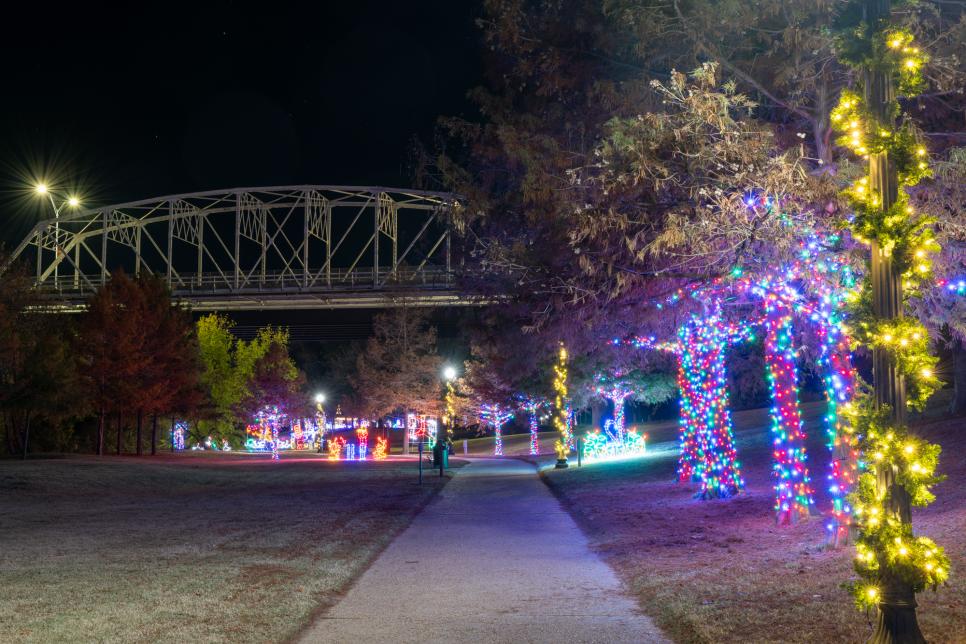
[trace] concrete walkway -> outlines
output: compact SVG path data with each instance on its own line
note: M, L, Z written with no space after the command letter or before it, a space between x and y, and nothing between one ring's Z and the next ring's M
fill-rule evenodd
M615 575L588 547L587 539L537 476L534 466L514 459L480 459L460 469L435 500L417 516L411 525L391 544L341 600L304 633L301 642L447 642L451 643L600 642L667 642L647 617L640 615L633 600L625 596Z

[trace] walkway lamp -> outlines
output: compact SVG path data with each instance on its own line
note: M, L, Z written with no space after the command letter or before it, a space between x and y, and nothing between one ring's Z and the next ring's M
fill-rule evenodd
M326 399L325 393L317 392L314 397L314 400L316 404L316 417L317 429L316 433L317 447L317 453L323 453L323 439L326 429L326 418L323 405Z

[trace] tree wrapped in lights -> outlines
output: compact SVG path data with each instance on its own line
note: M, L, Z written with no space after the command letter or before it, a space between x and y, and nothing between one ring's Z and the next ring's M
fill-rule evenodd
M734 341L752 336L750 329L733 324L724 323L718 310L711 315L701 318L696 316L679 331L681 379L686 396L682 399L681 450L679 477L700 481L701 487L697 495L701 498L727 497L738 493L744 486L735 448L729 404L725 360L725 349Z
M768 380L772 393L772 406L770 411L774 448L774 460L773 471L776 477L776 517L779 524L793 523L801 515L807 516L814 501L806 461L804 424L799 407L796 354L792 341L792 316L775 302L774 298L766 304L768 311L765 326L765 350Z
M623 443L625 431L625 401L635 393L621 378L623 374L619 372L614 374L612 379L599 376L596 391L598 395L610 401L614 408L614 431L616 440Z
M858 606L877 607L877 624L871 642L924 642L915 614L915 593L944 582L949 572L949 559L931 540L913 535L910 506L924 506L934 500L929 488L939 480L935 473L940 448L912 435L905 422L906 407L921 408L939 384L932 370L936 359L929 354L929 334L921 323L903 316L907 296L917 294L931 279L931 253L938 250L928 218L916 213L905 190L929 175L928 155L918 131L908 119L899 120L902 111L896 97L916 94L924 84L922 69L929 59L915 43L911 32L891 26L889 0L868 0L852 3L857 22L845 25L840 57L863 72L863 94L844 91L831 119L842 135L838 142L869 161L869 172L844 191L855 213L849 227L856 238L870 245L869 277L858 291L851 307L853 338L873 351L874 394L857 396L848 410L867 468L851 498L859 531L855 567L863 581L852 586Z
M496 403L482 404L480 410L480 417L481 423L491 426L493 428L495 441L494 450L494 455L499 456L503 456L502 426L511 419L513 418L513 413L509 410Z
M528 415L529 440L529 455L539 455L539 414L547 405L546 401L531 396L522 395L517 398Z

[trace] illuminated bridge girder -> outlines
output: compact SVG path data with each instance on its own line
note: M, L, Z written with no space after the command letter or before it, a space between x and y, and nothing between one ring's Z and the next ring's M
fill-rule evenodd
M451 194L372 187L322 186L318 185L237 189L183 194L86 210L38 223L13 253L11 260L32 263L37 290L57 309L79 310L89 296L120 268L133 275L151 273L162 276L176 298L201 311L218 310L385 307L402 301L416 305L449 305L469 303L455 291L450 229L451 215L458 202Z

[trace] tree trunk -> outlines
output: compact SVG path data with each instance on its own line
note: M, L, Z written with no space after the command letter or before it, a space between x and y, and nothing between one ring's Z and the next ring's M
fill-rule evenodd
M600 429L602 426L603 413L605 404L603 400L595 398L591 400L591 425L592 429Z
M952 348L954 389L954 395L950 407L950 411L955 414L962 414L966 413L966 341L959 340L954 343Z
M5 431L8 450L8 454L12 456L18 453L16 442L16 427L14 422L12 413L8 413L4 415L5 424Z
M171 451L173 454L176 450L174 436L175 424L176 420L172 415L171 420L171 427L169 435L170 437Z
M158 418L156 414L152 416L151 448L151 455L154 456L157 454L158 436Z
M104 456L105 438L106 412L102 409L101 409L98 416L98 422L96 442L96 454L99 456Z
M136 422L136 456L143 456L142 438L143 420L143 410L139 408L137 411Z
M28 452L29 437L30 427L30 414L28 411L25 416L25 426L22 459L26 460Z
M116 455L121 455L122 451L122 417L121 413L117 413L117 424L116 447Z

